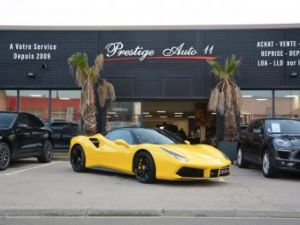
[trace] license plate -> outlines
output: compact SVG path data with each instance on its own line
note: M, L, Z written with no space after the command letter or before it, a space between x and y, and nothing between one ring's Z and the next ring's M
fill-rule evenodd
M220 176L221 176L224 175L222 176L230 174L230 172L229 168L224 168L220 170Z

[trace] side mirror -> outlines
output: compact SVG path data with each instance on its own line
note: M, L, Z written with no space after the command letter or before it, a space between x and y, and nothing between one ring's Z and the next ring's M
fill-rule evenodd
M129 148L130 147L128 143L122 139L118 139L114 141L116 143L114 144L125 146L123 147Z
M185 144L190 145L190 141L186 140L185 141L184 140Z

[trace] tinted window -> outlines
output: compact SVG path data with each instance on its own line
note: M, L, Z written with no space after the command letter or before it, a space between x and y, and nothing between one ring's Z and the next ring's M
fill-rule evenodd
M112 131L107 134L106 137L107 138L113 141L118 140L116 139L121 139L125 140L128 144L136 144L132 135L130 132L131 131L125 130L114 130L116 131Z
M258 130L263 131L264 126L263 121L264 120L256 120L252 122L249 126L247 131L251 133L253 133L253 130Z
M30 123L32 128L40 128L44 126L44 125L37 117L32 115L28 115Z
M140 128L142 129L133 129L132 132L134 135L135 139L136 139L138 144L148 143L153 144L180 144L184 143L181 139L177 138L173 135L171 133L167 133L163 131L159 130L145 129Z
M16 122L15 126L18 126L20 124L24 124L28 126L29 127L31 126L28 118L27 114L19 114L17 119Z
M294 120L266 120L266 129L267 133L272 134L300 134L300 121Z
M16 117L16 114L12 113L0 113L0 128L8 128L12 126L12 124L14 121Z

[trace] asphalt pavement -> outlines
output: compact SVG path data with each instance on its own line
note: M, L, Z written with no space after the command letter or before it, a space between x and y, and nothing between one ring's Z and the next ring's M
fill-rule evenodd
M189 182L172 182L160 181L154 184L141 184L132 176L124 175L98 170L91 170L85 173L77 173L73 171L68 161L56 161L46 164L39 164L36 159L27 159L15 162L5 171L0 172L1 191L0 196L0 217L39 216L45 217L50 216L90 217L101 216L138 216L171 217L238 217L277 218L300 218L300 177L299 173L295 174L285 174L275 179L265 179L258 168L242 169L232 166L232 173L230 177L212 180Z

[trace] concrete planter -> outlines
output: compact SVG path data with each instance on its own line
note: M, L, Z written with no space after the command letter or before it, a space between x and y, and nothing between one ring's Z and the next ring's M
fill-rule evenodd
M228 156L228 157L233 163L236 159L237 153L237 142L227 141L219 141L218 144L218 149L219 149Z

